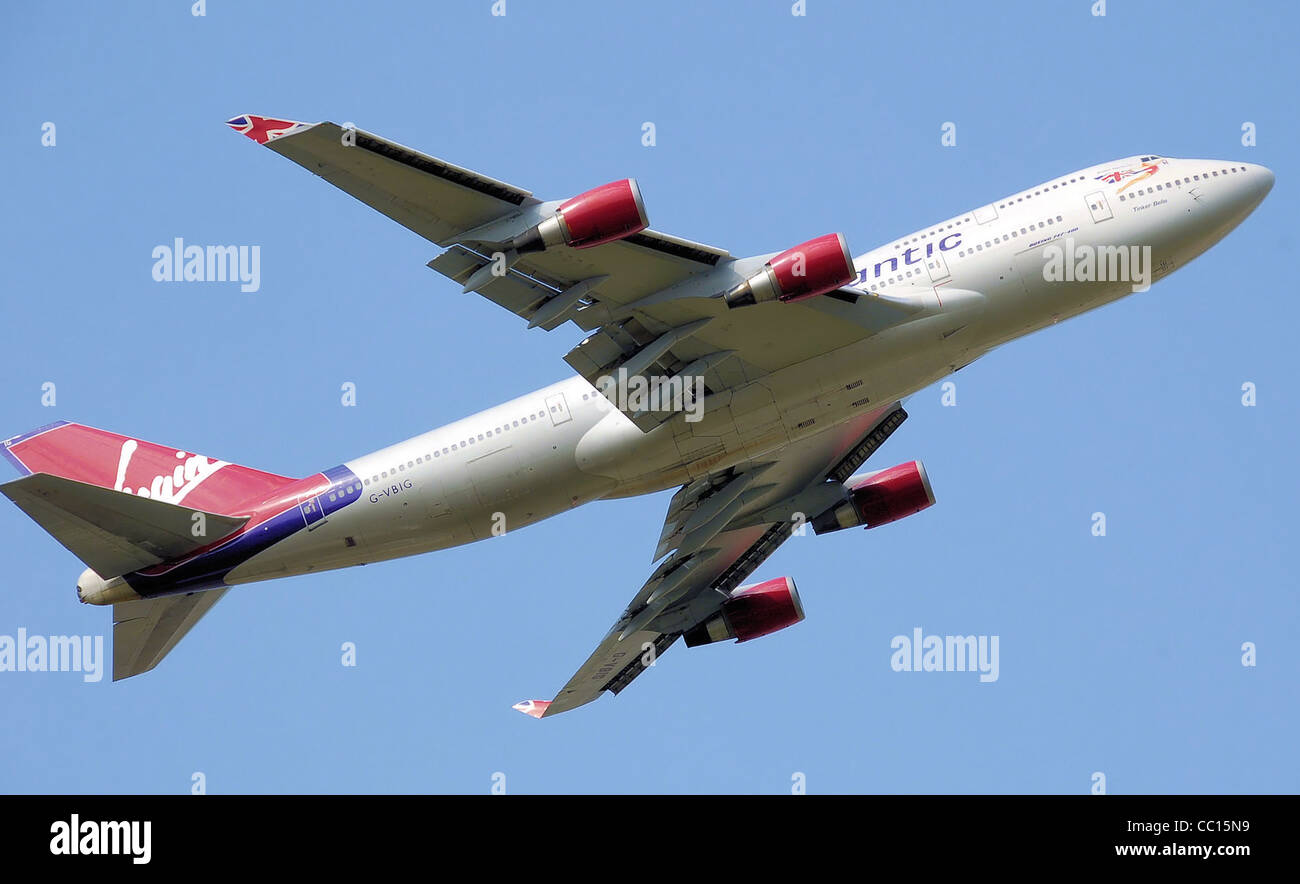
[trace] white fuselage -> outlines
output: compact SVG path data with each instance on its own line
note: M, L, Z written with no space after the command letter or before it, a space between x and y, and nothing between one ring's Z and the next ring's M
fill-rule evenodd
M644 433L581 376L568 379L345 464L364 482L363 499L333 514L310 531L300 531L236 567L225 579L232 584L374 562L468 543L521 527L597 499L655 492L753 458L922 389L1005 342L1119 298L1179 268L1221 239L1254 209L1271 188L1272 174L1262 167L1221 161L1134 157L1075 172L892 241L855 259L862 300L847 310L869 310L871 298L908 306L909 318L816 358L775 371L732 392L733 407L707 411L697 423L677 417ZM798 310L802 305L765 304L743 309ZM1121 266L1115 247L1136 259Z

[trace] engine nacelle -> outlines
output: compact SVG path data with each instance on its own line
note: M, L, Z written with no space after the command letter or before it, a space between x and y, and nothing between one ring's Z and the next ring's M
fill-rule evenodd
M538 252L561 244L579 249L592 247L629 236L647 228L649 222L636 179L625 179L594 188L563 203L554 215L507 242L507 248L518 253Z
M821 295L844 286L856 278L856 271L843 235L836 233L822 236L799 245L776 256L764 265L760 271L722 295L729 308L735 308L768 301L793 302Z
M739 588L724 602L719 613L685 633L684 638L688 647L717 642L733 638L742 642L763 636L790 626L804 619L804 612L793 578L782 577Z
M913 461L851 479L847 484L848 495L846 500L816 517L811 522L815 533L822 534L862 525L868 528L890 523L925 509L936 502L924 465L919 461Z

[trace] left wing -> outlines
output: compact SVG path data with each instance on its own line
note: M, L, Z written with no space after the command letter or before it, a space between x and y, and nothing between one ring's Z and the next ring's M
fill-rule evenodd
M566 711L596 700L605 690L618 694L682 635L712 618L735 589L802 525L844 500L844 483L907 417L899 402L893 402L815 436L788 445L761 458L684 485L672 498L655 557L674 550L655 570L589 658L552 701L527 700L513 707L538 719Z
M331 122L305 123L243 114L226 122L231 128L304 167L345 192L437 245L451 247L453 256L467 252L457 246L462 237L493 222L520 215L542 204L531 192L421 152L361 129L345 128ZM727 251L647 229L624 239L603 245L580 256L535 255L519 268L555 285L575 275L579 279L598 274L618 277L618 286L626 298L634 298L669 286L731 257ZM488 260L478 257L475 270Z
M619 372L651 378L702 377L712 406L725 407L731 392L760 377L852 343L919 316L922 305L846 286L803 301L732 310L716 296L759 271L766 257L735 258L725 250L645 228L625 236L579 247L558 246L515 251L515 236L555 219L563 201L543 202L524 189L412 149L369 132L326 122L312 124L244 114L227 122L232 128L305 168L445 250L427 263L431 268L528 321L529 327L552 330L571 321L588 335L564 356L566 363L593 383ZM624 412L646 432L675 412Z

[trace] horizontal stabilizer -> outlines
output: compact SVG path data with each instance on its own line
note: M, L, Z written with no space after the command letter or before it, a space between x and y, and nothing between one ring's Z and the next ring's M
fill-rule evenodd
M113 636L113 680L118 681L153 669L225 593L225 588L185 595L118 603L113 606L114 631Z
M184 555L236 531L247 522L247 517L224 516L43 473L34 474L0 485L0 490L57 540L105 580Z

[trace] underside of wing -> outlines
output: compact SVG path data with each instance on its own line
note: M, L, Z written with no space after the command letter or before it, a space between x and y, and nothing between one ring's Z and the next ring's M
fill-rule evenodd
M672 498L655 556L664 558L586 662L551 701L528 700L514 707L537 718L555 715L593 701L606 691L618 694L684 634L691 644L766 634L771 623L743 626L730 605L750 619L754 610L784 626L803 618L802 608L792 582L785 578L745 587L740 586L787 538L804 533L802 526L825 519L847 500L849 490L844 483L907 417L897 401L820 434L790 445L759 460L711 475L682 487Z
M243 114L227 122L229 126L315 173L347 193L436 244L449 246L494 223L507 229L513 219L532 219L541 203L530 192L356 128L345 128L331 122L308 124ZM646 292L661 288L730 257L726 251L645 228L597 250L583 250L583 259L571 264L536 256L532 263L540 274L550 269L555 280L577 271L587 275L593 264L620 271L628 284L635 278Z
M846 346L915 317L918 306L847 286L856 272L842 239L829 234L775 256L735 258L725 250L652 230L634 179L599 186L567 200L540 201L528 191L355 128L244 115L228 121L233 128L309 170L444 249L428 266L526 320L530 327L551 330L571 321L588 335L564 356L570 367L599 387L608 379L666 389L654 402L671 401L671 408L619 407L645 431L691 407L683 391L702 392L712 407L726 407L729 392L770 373ZM812 297L782 298L737 309L726 294L770 277L785 256L805 257L804 249L832 241L839 243L829 253L839 275Z

